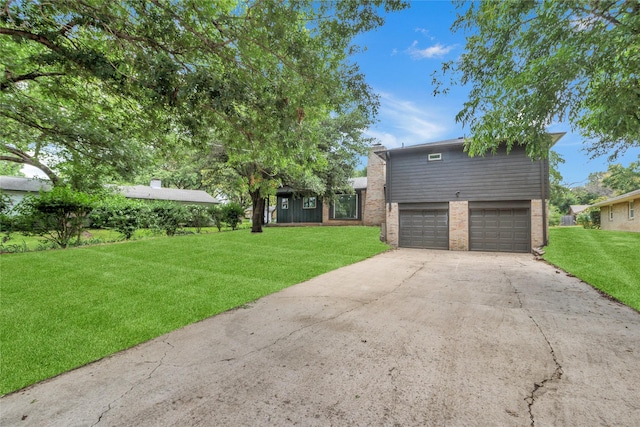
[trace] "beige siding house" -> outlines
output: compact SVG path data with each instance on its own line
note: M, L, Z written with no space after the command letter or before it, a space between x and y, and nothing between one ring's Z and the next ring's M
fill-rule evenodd
M640 189L614 197L592 205L591 208L600 208L601 218L601 229L606 230L611 230L640 232L640 218L638 218L638 208L640 205Z

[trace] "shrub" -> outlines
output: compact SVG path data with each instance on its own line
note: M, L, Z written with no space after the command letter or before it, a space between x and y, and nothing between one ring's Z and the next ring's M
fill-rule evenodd
M230 203L223 205L222 209L224 222L228 224L232 229L232 230L236 230L238 226L241 222L241 219L244 215L244 209L237 203Z
M600 229L600 211L597 207L592 209L588 209L582 212L577 215L576 220L577 224L581 225L587 229Z
M73 190L69 187L55 187L49 192L40 192L38 196L33 195L27 196L17 207L18 215L17 222L25 234L41 236L47 241L62 248L68 247L73 237L79 240L88 215L91 211L95 202L95 197L83 192Z
M220 232L223 224L224 218L224 213L221 207L216 205L209 207L209 212L212 219L219 232Z
M188 216L188 226L196 228L196 232L200 233L202 227L209 225L211 221L211 216L209 210L206 206L198 205L188 205L185 206Z
M558 208L554 205L550 205L549 208L549 225L552 226L556 226L560 225L560 224L562 217L561 213L560 213Z
M188 219L187 211L183 205L171 202L154 202L150 207L150 214L149 216L151 228L156 230L165 232L167 236L174 236L179 228L184 225Z
M127 241L131 238L135 232L147 222L148 208L146 204L140 201L128 199L121 195L111 195L104 198L97 205L91 214L92 225L97 228L103 228L117 230Z

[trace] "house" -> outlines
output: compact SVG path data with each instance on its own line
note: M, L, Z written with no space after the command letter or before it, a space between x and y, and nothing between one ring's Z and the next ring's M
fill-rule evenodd
M196 204L209 206L219 204L221 202L202 190L193 190L170 188L162 187L161 180L153 178L148 186L143 185L125 186L117 186L118 191L127 198L151 201L171 201L183 204Z
M561 218L561 226L571 226L576 225L576 220L577 216L589 207L589 205L570 205L570 207L567 215L563 215Z
M0 191L11 199L11 204L14 208L27 195L37 193L41 191L49 191L53 186L46 180L34 178L29 178L10 176L0 176Z
M361 225L378 226L382 224L384 220L384 160L376 154L384 150L384 146L378 145L370 149L367 166L368 176L349 179L353 192L337 195L334 200L323 199L315 194L299 190L286 186L279 188L276 193L277 200L276 209L277 223L272 225Z
M515 145L508 155L504 147L483 157L469 157L464 150L464 138L451 140L387 150L381 153L386 164L386 217L381 236L390 244L397 247L509 252L529 252L534 248L546 245L548 240L549 160L531 160L523 147ZM550 134L554 144L565 133Z
M184 204L190 204L213 205L221 203L203 190L187 190L162 187L160 180L153 179L150 186L139 185L131 186L117 186L118 191L127 198L145 200L161 200L172 201ZM11 198L14 206L18 203L28 194L38 193L40 191L49 191L53 186L46 180L20 177L6 176L0 176L0 190Z
M640 232L640 220L636 218L636 207L640 205L640 189L638 189L594 204L589 207L594 208L600 208L601 218L601 229L606 230L611 230Z

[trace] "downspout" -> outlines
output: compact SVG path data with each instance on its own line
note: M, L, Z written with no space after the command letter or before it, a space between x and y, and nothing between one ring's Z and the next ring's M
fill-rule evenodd
M548 179L548 172L545 176L544 169L545 171L545 163L549 164L548 163L548 154L546 160L541 158L540 161L541 183L541 195L542 217L542 228L543 246L548 246L547 227L547 222L546 201L545 192L546 188L545 184L547 183Z

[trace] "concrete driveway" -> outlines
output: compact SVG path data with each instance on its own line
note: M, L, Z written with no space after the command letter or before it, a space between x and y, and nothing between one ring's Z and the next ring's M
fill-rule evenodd
M604 298L587 285L528 255L418 250L396 250L304 282L242 308L216 316L1 399L1 426L129 426L298 425L302 426L383 425L415 426L428 425L587 426L640 425L640 313Z

